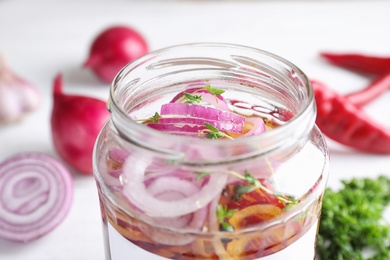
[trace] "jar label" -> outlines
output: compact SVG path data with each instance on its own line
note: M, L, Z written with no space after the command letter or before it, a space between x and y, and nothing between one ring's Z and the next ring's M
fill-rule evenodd
M150 260L166 260L167 258L156 255L149 252L135 245L126 239L117 231L114 228L109 222L108 224L108 236L111 254L111 260L131 260L135 259ZM272 255L264 257L257 260L281 260L288 259L295 260L293 259L306 260L313 260L315 255L315 250L314 246L316 238L318 221L317 221L306 234L297 241L292 244L288 247Z

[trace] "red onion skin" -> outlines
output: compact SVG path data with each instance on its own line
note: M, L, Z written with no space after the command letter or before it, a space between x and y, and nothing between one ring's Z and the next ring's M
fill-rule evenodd
M146 41L141 34L132 28L125 26L113 26L102 31L94 40L90 49L89 58L84 62L84 67L91 68L98 77L104 82L108 83L112 82L117 73L126 65L136 59L144 55L148 52L148 46Z
M70 95L63 94L62 89L63 84L61 73L54 79L53 94L54 100L51 118L51 126L53 143L59 155L70 165L76 170L84 174L92 174L92 156L94 144L100 130L111 115L106 108L106 103L100 100L93 98L84 96Z

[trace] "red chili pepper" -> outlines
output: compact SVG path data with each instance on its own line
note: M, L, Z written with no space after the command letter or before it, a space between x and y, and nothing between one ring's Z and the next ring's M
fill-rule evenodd
M351 53L338 54L332 53L324 52L320 55L332 63L338 66L355 71L366 74L370 74L374 76L380 76L390 71L390 57L385 57L371 56L359 54Z
M388 72L379 77L371 82L365 89L350 93L344 96L348 99L348 100L356 106L358 107L362 107L375 99L385 92L386 90L390 89L390 71L388 71Z
M315 92L315 98L317 105L317 115L316 124L326 136L342 144L365 152L385 154L390 154L390 128L386 128L371 119L369 115L368 115L346 97L337 93L319 81L312 80L312 84Z

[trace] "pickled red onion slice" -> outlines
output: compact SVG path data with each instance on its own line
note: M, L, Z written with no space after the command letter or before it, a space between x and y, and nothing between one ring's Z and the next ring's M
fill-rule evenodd
M72 203L73 195L73 186L71 176L67 169L55 159L48 155L40 153L23 153L9 158L0 164L0 237L11 240L25 242L36 239L48 233L61 223L69 211Z
M100 176L104 184L109 187L113 190L122 190L122 185L120 180L120 176L122 173L122 165L126 158L129 154L129 152L123 149L119 148L107 148L103 149L103 153L101 157L98 161L99 165L99 169L101 169Z
M152 123L150 124L146 124L150 127L157 130L173 134L178 134L197 135L198 132L206 128L205 127L204 125L192 125L180 124L182 125L174 124L156 123Z
M200 188L192 182L188 180L180 179L176 177L169 176L165 177L161 177L157 179L147 187L147 191L153 196L160 199L167 201L176 201L193 195L198 192ZM159 218L158 223L168 227L185 228L195 229L198 230L203 226L206 216L204 208L201 209L194 212L194 213L172 218Z
M142 231L150 238L156 242L167 245L184 245L193 241L194 237L180 234L176 234L174 230L180 229L181 231L185 230L196 231L200 230L204 225L208 211L206 206L192 213L174 217L163 217L147 218L147 221L154 226L142 227ZM158 199L172 202L184 199L187 197L192 196L199 191L200 187L199 187L191 181L171 176L158 177L147 187L147 191L153 196Z
M185 124L197 126L195 125L203 126L201 127L205 128L204 124L207 123L217 128L221 131L227 131L237 133L241 133L242 131L242 125L233 123L207 119L200 118L186 117L163 117L159 119L159 124L173 124L178 125Z
M194 89L189 89L185 91L179 93L172 99L170 103L180 103L184 93L188 93L202 97L202 103L205 103L219 109L224 110L229 110L229 108L227 104L222 95L214 95L212 94L208 91L204 89L196 88L192 88Z
M260 134L266 131L265 125L263 119L260 117L249 117L245 119L247 125L248 123L254 126L246 133L242 136L252 136Z
M127 158L123 166L123 172L125 176L125 180L123 194L128 200L147 215L153 217L175 217L180 216L194 212L208 205L215 197L220 195L227 181L227 175L222 173L215 173L210 176L208 182L203 185L197 192L187 197L173 201L167 201L155 197L147 188L144 182L146 169L152 162L152 158L144 156L134 153ZM177 191L184 189L177 183L171 183L170 186L176 186L173 189Z
M191 117L201 118L205 119L221 121L226 122L242 125L244 125L245 117L238 114L232 112L199 105L193 105L182 103L170 103L161 105L161 115L177 115Z

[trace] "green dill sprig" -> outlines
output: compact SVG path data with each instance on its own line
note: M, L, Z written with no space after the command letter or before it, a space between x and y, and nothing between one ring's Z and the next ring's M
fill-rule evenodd
M204 124L206 128L198 132L198 136L202 135L200 134L205 134L205 137L209 139L218 139L222 137L224 137L234 140L234 138L225 133L221 131L217 128L210 124L206 123L204 123Z
M217 213L216 211L218 222L221 226L223 230L231 232L234 231L234 227L228 222L228 219L234 215L238 210L236 209L232 209L228 210L227 205L223 206L219 204L218 203L217 209Z

